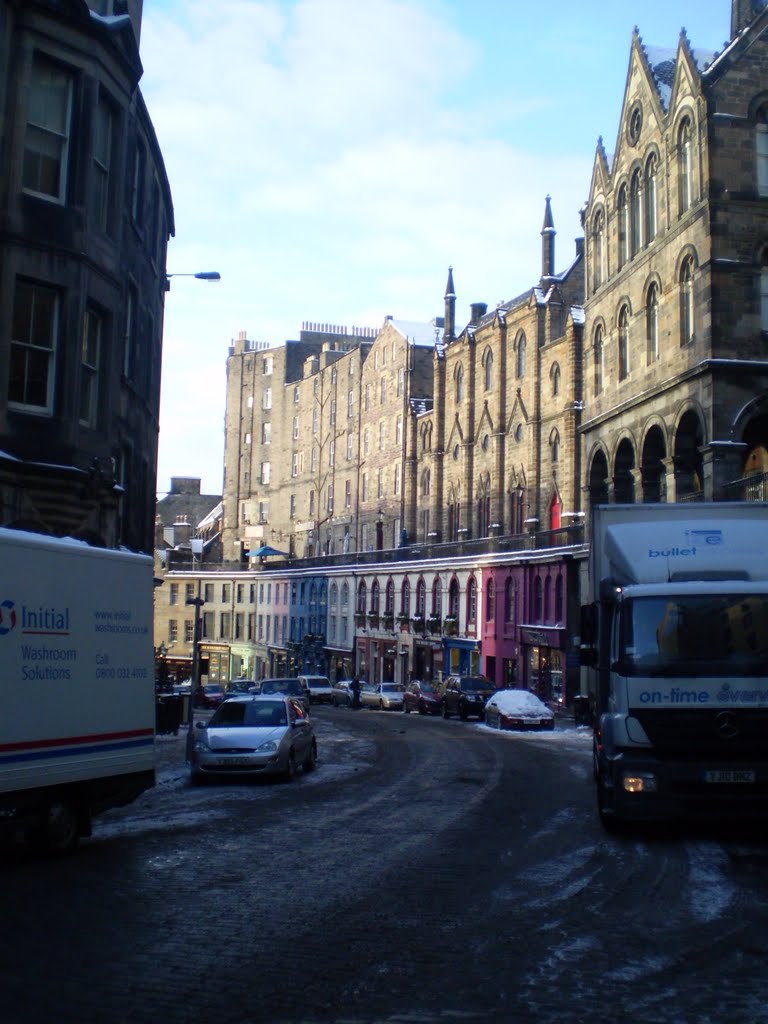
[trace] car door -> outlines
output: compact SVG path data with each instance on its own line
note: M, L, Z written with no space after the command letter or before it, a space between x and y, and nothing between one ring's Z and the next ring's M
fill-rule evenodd
M288 703L289 719L292 731L292 740L295 753L296 763L299 766L303 764L309 752L311 742L312 732L308 717L299 698L291 698Z

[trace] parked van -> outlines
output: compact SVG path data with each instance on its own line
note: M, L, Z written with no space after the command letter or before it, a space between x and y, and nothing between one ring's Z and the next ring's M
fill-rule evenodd
M315 704L322 703L331 704L333 691L329 678L325 676L315 675L301 675L297 678L306 686L309 693L310 702Z

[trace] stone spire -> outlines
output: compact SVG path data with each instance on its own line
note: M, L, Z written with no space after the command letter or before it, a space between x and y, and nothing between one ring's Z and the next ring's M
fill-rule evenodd
M552 276L554 272L555 250L555 234L556 236L551 208L551 197L547 194L546 199L544 222L542 230L542 266L541 273L542 279Z
M444 337L444 342L447 343L455 339L455 312L456 298L453 280L452 267L449 267L445 296Z

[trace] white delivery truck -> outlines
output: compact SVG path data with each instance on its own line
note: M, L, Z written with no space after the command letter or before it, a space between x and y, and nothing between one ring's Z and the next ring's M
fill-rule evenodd
M50 852L65 852L75 847L81 835L89 835L93 814L127 803L154 784L153 562L148 556L92 547L83 542L0 528L0 830L18 832Z
M646 821L703 816L759 816L768 813L768 503L700 503L694 504L609 505L592 508L588 603L582 607L580 647L594 719L594 768L599 814L608 830L628 821Z

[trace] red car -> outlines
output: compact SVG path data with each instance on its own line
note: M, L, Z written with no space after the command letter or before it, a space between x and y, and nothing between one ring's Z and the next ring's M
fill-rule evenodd
M415 711L420 714L441 714L441 692L436 685L428 681L413 680L407 685L404 694L403 709L406 714Z
M198 688L196 693L195 706L199 708L211 709L215 709L225 700L227 696L222 686L218 684L206 684Z

